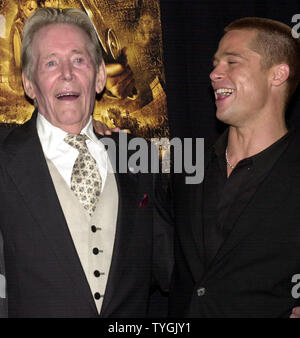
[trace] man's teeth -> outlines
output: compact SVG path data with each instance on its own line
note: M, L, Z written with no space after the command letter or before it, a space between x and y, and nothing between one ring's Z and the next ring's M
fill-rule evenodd
M56 97L57 98L68 96L79 96L77 94L69 93L60 93L62 94L57 94Z
M232 94L235 91L232 89L225 88L222 88L218 89L214 92L218 95L224 95L228 96Z

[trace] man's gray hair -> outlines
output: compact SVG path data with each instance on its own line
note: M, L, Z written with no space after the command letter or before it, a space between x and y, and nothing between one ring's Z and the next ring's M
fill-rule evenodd
M102 61L102 56L101 47L96 32L92 23L88 16L82 10L71 8L60 9L47 7L49 8L38 8L27 20L24 26L22 43L21 62L22 69L30 80L32 80L32 70L33 62L32 45L34 34L42 28L49 25L59 23L74 25L83 30L91 40L90 49L91 54L96 67L98 68Z

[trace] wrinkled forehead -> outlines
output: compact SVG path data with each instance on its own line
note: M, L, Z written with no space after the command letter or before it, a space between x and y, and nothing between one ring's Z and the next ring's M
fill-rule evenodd
M92 43L87 33L79 27L72 24L51 24L41 28L34 34L32 44L32 60L33 64L51 55L59 57L74 54L74 50L77 53L86 56L96 67L94 56L94 52Z
M71 45L76 45L79 47L86 48L90 43L89 37L86 32L76 25L63 23L53 23L42 27L35 32L33 36L32 43L32 48L37 48L43 50L49 46L52 47L63 47L67 48Z

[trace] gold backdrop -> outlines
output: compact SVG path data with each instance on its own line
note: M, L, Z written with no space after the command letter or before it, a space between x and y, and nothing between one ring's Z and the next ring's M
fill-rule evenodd
M127 58L127 62L133 73L135 86L131 94L124 98L117 98L106 89L102 97L97 98L94 113L94 118L103 121L110 127L118 126L142 137L167 137L169 133L167 120L166 96L164 91L165 81L164 69L162 59L162 41L159 0L84 0L80 1L68 0L31 1L23 0L0 0L0 123L23 123L29 119L33 111L33 106L25 97L21 82L20 65L20 55L22 31L26 18L38 7L48 6L64 8L69 7L74 7L84 10L90 17L96 29L103 51L106 64L121 63L124 59L120 53L124 47Z

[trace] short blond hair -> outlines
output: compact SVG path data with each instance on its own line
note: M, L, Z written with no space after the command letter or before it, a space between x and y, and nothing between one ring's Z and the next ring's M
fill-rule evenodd
M91 54L96 67L98 68L103 60L102 56L101 47L96 32L92 23L88 16L82 10L71 8L60 9L46 7L48 8L38 8L27 20L24 26L22 43L21 62L22 69L30 80L32 79L32 68L33 64L32 45L34 34L42 28L49 25L58 23L74 25L84 31L91 40L90 48Z
M225 27L224 31L228 32L232 30L253 30L258 32L254 39L251 47L262 56L262 66L264 69L268 69L274 65L282 63L286 63L290 69L290 73L287 82L288 86L286 96L286 101L288 102L296 90L300 80L300 39L293 38L291 27L281 22L265 18L255 17L246 17L234 21Z

